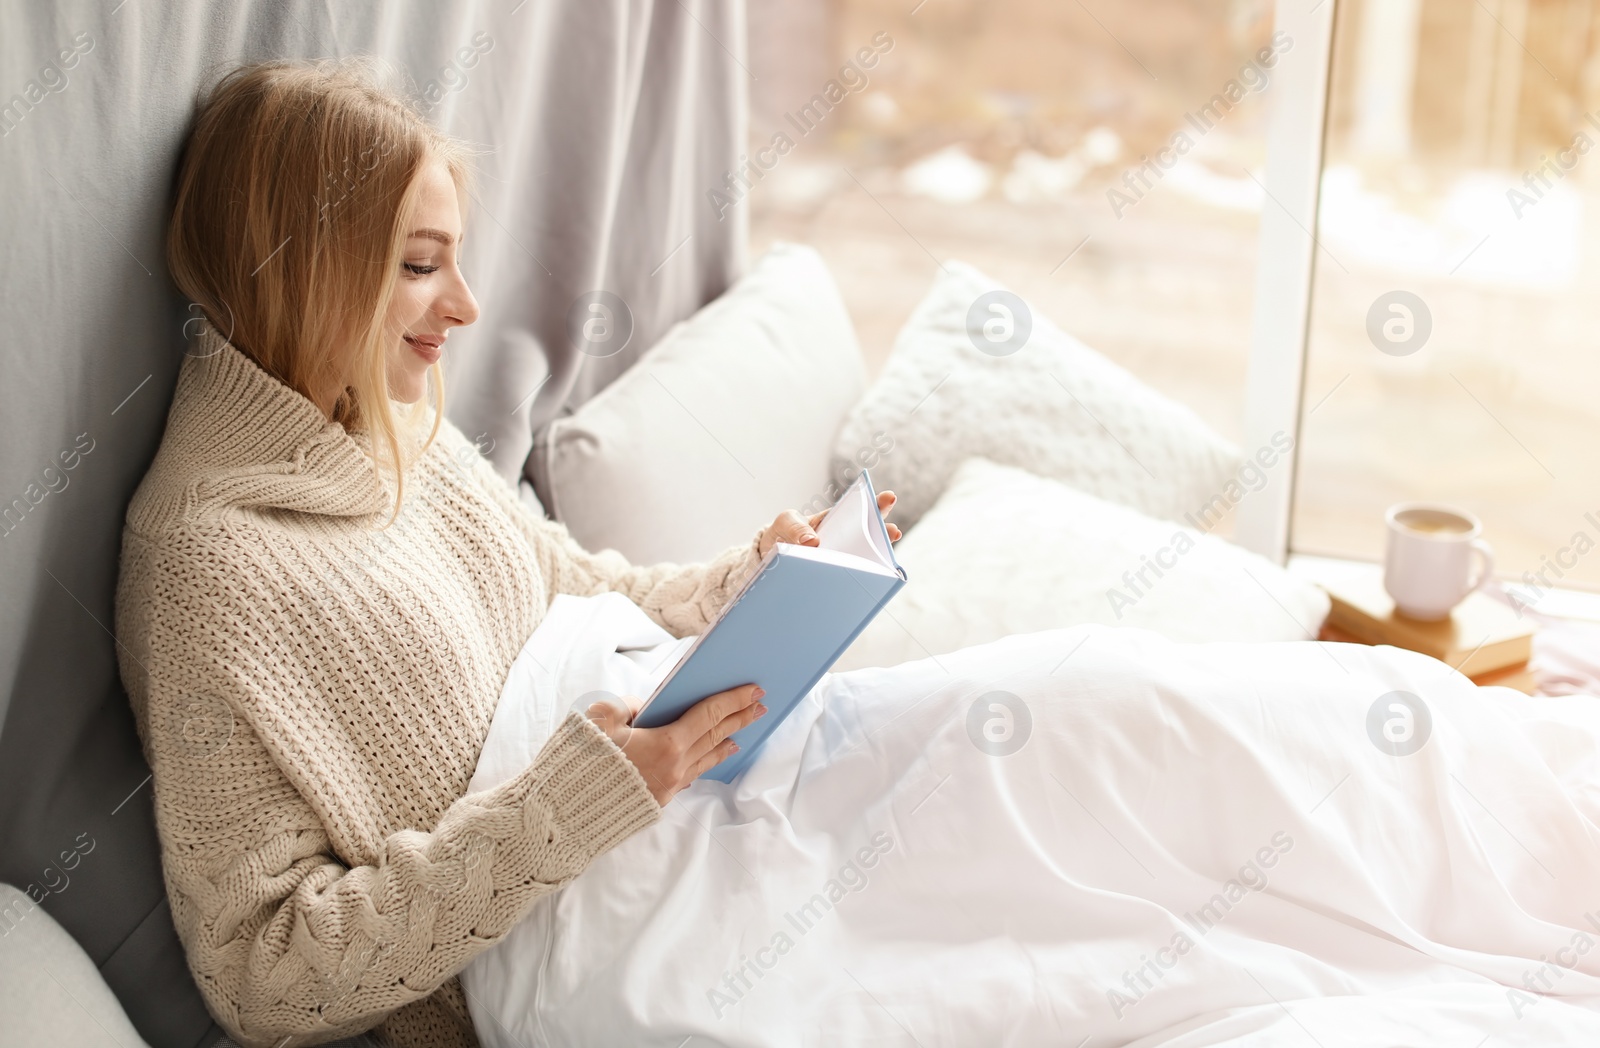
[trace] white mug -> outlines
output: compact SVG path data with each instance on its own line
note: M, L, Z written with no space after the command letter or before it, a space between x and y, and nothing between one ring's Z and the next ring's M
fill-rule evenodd
M1387 545L1384 585L1401 615L1426 622L1447 619L1452 609L1491 577L1494 561L1491 547L1480 538L1481 523L1472 513L1437 504L1401 503L1387 509Z

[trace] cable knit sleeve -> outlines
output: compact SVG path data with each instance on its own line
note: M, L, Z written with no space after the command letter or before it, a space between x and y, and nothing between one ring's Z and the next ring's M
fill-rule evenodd
M282 689L307 687L293 667L295 637L265 637L195 563L143 552L137 541L125 545L125 586L118 596L119 657L152 773L156 818L173 917L194 976L216 1019L243 1046L308 1045L366 1030L398 1009L429 996L507 932L542 897L580 874L597 856L661 816L641 776L608 738L583 717L569 714L525 771L497 788L455 799L430 828L398 830L378 839L367 862L346 862L335 849L324 793L301 781L319 773L306 753L285 752L284 732L259 729L286 706ZM320 769L323 777L363 773L341 767ZM285 667L262 658L262 651L291 660Z
M722 608L736 594L762 560L756 549L762 529L758 528L749 542L729 547L708 562L682 565L666 562L653 565L634 565L618 550L587 551L570 534L565 525L535 514L483 456L456 431L450 435L466 448L457 452L481 485L511 517L534 550L545 580L547 604L558 592L581 596L610 591L621 592L676 638L704 632Z

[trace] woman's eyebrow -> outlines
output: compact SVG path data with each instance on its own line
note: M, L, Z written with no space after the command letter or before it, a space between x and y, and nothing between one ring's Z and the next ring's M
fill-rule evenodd
M446 232L431 227L419 229L410 234L410 238L416 238L421 237L435 240L448 247L455 242L455 237Z

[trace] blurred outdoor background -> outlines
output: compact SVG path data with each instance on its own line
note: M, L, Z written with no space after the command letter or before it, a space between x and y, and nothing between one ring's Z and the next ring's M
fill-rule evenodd
M1016 290L1059 325L1241 442L1260 214L1267 124L1276 78L1255 59L1274 37L1270 0L751 0L749 18L753 150L767 147L780 130L798 143L748 194L753 252L780 238L818 248L838 278L874 375L943 259L964 259ZM1406 499L1448 500L1480 515L1507 579L1540 568L1580 531L1600 545L1600 461L1590 445L1600 434L1600 357L1594 344L1600 299L1600 0L1339 0L1292 544L1294 551L1381 559L1384 507ZM1106 192L1183 130L1198 145L1120 217ZM1369 312L1395 319L1380 298L1398 290L1417 296L1425 309L1409 330L1432 330L1412 353L1369 337ZM878 63L819 121L799 112L875 37ZM1233 79L1247 87L1242 100L1202 135L1190 119ZM1562 584L1600 589L1600 551L1563 570ZM1278 66L1311 57L1290 39Z

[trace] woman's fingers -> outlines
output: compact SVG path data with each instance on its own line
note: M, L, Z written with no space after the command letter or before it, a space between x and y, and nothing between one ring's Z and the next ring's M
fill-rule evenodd
M726 717L691 745L687 755L691 765L695 764L707 753L721 744L736 732L752 723L767 712L768 707L758 702L754 703Z
M721 743L698 760L692 767L688 776L688 781L692 781L740 749L730 738Z
M795 544L813 545L819 541L813 526L795 510L790 509L782 512L775 523L778 540Z
M759 700L766 693L757 684L747 684L712 695L693 706L668 728L686 752L699 739L730 715L746 708Z
M771 525L762 532L758 548L759 553L764 556L777 542L805 545L816 545L820 542L814 529L814 521L809 521L793 509L781 512Z
M806 517L793 509L783 511L763 533L759 546L759 552L764 556L777 541L801 545L820 545L820 540L816 531L830 510L824 510ZM887 516L898 498L891 490L878 493L877 499L880 513ZM900 529L891 523L887 527L891 541L899 540L901 534Z
M729 737L765 713L767 708L757 701L765 693L758 685L748 684L713 695L692 706L677 721L658 729L631 728L628 724L637 706L636 700L610 698L592 704L587 714L623 748L624 754L639 770L657 803L663 805L706 770L737 750Z
M897 496L890 490L886 490L878 494L878 503L880 514L886 518L897 501ZM886 520L886 529L891 542L898 541L902 535L901 529Z

